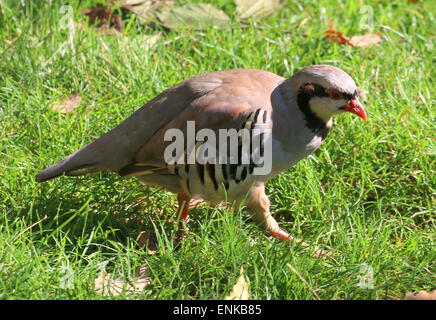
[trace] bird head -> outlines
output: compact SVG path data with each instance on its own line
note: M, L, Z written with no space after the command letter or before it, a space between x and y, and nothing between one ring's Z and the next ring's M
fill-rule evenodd
M361 105L358 99L358 89L352 78L345 72L335 67L326 65L312 65L304 68L289 78L289 87L297 101L298 106L306 115L311 114L325 121L329 121L333 115L345 112L350 112L360 117L366 122L367 118L365 110Z

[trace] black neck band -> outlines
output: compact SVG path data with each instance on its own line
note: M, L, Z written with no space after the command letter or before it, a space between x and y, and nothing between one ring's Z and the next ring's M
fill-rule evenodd
M327 125L325 121L317 116L310 108L309 102L311 98L316 97L329 97L322 86L315 84L305 84L299 89L297 97L297 103L299 108L304 115L306 122L307 127L317 136L320 136L323 140L326 136L330 129Z

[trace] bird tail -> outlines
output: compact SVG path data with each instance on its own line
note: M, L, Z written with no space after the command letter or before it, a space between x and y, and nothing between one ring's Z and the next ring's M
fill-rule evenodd
M35 179L39 182L46 181L63 175L74 176L84 175L90 173L104 170L116 172L121 168L129 164L133 158L136 151L143 142L142 137L147 137L142 130L137 130L129 136L124 133L129 132L129 128L134 126L130 117L128 119L112 130L55 164L38 173Z
M38 173L36 177L37 181L41 182L55 178L64 174L74 176L105 170L114 172L118 172L123 168L131 164L134 159L137 152L158 130L171 121L173 116L183 111L186 105L197 98L198 94L185 89L189 95L181 101L179 95L180 91L176 90L178 86L184 88L182 83L165 91L139 109L119 125L102 136L59 162ZM134 171L123 170L123 174L137 174L139 170L145 170L149 168L131 168L127 168ZM173 106L171 112L165 112L168 105Z
M96 161L92 157L92 152L89 152L89 145L88 145L65 158L59 162L41 171L37 174L36 178L38 182L42 182L58 177L62 175L75 176L83 175L88 173L95 172L100 170L97 165Z

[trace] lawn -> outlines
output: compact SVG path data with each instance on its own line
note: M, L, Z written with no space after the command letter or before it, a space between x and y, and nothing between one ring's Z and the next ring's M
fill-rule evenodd
M91 26L82 11L104 1L68 1L72 11L62 11L62 1L5 1L0 14L0 299L222 299L229 294L238 278L241 267L250 286L251 299L402 299L407 291L435 290L435 172L434 99L435 5L433 1L286 1L281 10L261 19L240 21L233 0L208 1L231 17L225 29L170 29L145 23L134 14L116 9L124 23L124 30L118 33ZM244 211L201 206L193 210L187 238L177 245L171 240L177 231L175 196L165 191L141 185L134 179L123 179L109 172L77 177L62 177L40 185L35 179L35 174L108 131L164 89L197 74L235 68L263 69L288 77L305 65L330 64L347 71L364 91L363 103L368 113L368 123L348 114L336 118L333 130L317 152L268 183L273 214L284 229L304 240L337 253L335 258L324 260L314 259L309 252L296 245L288 247L263 233ZM94 291L94 281L104 271L114 278L132 280L139 265L147 267L150 283L143 292L129 293L127 289L114 298ZM384 40L368 49L330 42L325 34L330 22L345 35L379 34ZM159 252L153 254L139 247L135 239L144 229L156 232ZM81 105L65 114L54 109L57 103L74 94L80 95ZM66 17L69 12L74 23L74 35ZM306 282L286 265L291 265ZM373 31L363 22L368 19Z

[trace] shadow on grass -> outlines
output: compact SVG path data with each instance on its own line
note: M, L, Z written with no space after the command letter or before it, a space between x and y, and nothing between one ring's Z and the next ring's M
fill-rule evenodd
M65 245L71 250L82 245L86 246L88 242L107 245L112 241L116 242L123 246L134 240L141 231L155 229L153 222L162 224L169 233L174 228L176 209L170 197L165 195L161 190L141 185L133 181L123 180L113 174L103 173L99 177L94 175L83 177L62 177L50 183L40 184L40 196L24 208L24 212L29 212L30 224L37 223L33 230L33 236L36 241L43 240L51 244L59 240L61 235L68 235L69 243Z

